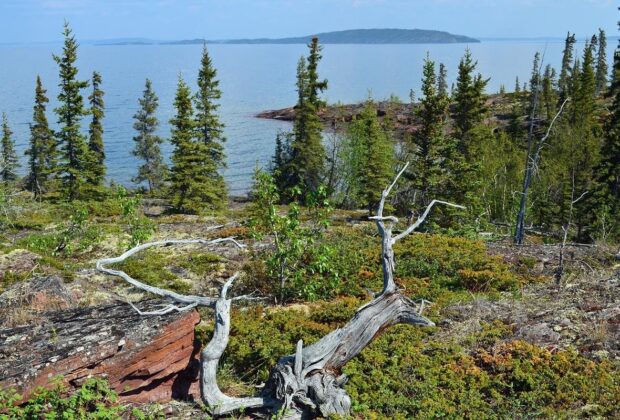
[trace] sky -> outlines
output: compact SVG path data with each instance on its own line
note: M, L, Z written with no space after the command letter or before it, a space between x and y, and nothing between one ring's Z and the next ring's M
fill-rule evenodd
M68 20L80 40L98 40L141 37L159 40L172 40L202 38L217 39L299 36L335 30L366 28L380 28L431 29L482 38L563 37L569 30L584 38L594 33L599 27L605 29L609 35L616 35L620 13L616 10L619 2L612 0L0 0L0 43L59 41L64 19Z

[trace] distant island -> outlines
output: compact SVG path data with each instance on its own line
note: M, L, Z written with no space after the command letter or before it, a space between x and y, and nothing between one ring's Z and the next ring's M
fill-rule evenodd
M416 29L355 29L321 33L299 37L217 40L196 39L175 41L148 41L141 38L138 43L127 40L120 42L108 42L99 45L137 45L153 44L176 45L201 44L205 42L212 44L308 44L313 37L318 37L322 44L439 44L462 43L479 43L481 40L461 35L456 35L443 31Z

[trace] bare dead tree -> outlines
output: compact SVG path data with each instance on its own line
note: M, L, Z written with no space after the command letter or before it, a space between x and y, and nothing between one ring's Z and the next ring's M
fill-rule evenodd
M310 418L318 416L349 415L351 401L343 387L347 380L346 376L341 374L341 368L350 360L355 357L386 328L398 324L425 326L435 326L433 322L422 315L426 301L416 303L401 293L394 280L395 261L393 247L395 243L415 231L425 220L436 203L459 208L464 207L434 199L419 218L400 233L394 236L393 229L398 222L396 217L383 215L385 201L408 165L400 171L390 186L383 191L377 214L371 218L376 224L381 236L382 250L383 288L372 300L359 308L351 320L342 327L331 332L315 343L305 347L300 339L297 345L295 354L282 357L273 368L260 396L243 398L230 397L221 392L216 381L216 372L219 361L228 343L230 326L230 308L233 301L253 299L249 296L228 297L228 292L238 274L233 275L224 285L218 298L183 295L144 284L121 271L108 268L109 264L118 263L141 251L151 247L181 244L201 244L206 246L227 243L240 247L244 246L232 238L184 240L167 240L145 244L132 249L118 257L99 260L96 268L105 273L120 277L137 288L169 299L174 302L155 312L138 312L144 315L163 314L175 311L186 311L202 305L215 309L215 329L212 339L201 352L201 387L202 399L213 415L222 415L245 409L253 409L271 415L289 418Z
M556 284L560 285L564 271L564 254L570 228L571 229L574 206L576 204L588 194L588 191L583 192L579 197L575 198L575 175L574 170L571 173L571 178L572 182L570 204L569 208L568 217L565 225L562 226L563 233L563 237L562 242L560 246L559 259L559 264L555 272L555 278Z
M525 234L525 221L528 193L534 173L538 170L538 166L540 159L542 150L548 139L553 127L570 98L565 99L560 108L550 123L544 136L535 144L533 143L534 129L533 131L534 117L534 112L532 115L528 137L528 148L526 158L526 166L524 175L523 188L521 194L519 211L517 215L515 226L514 244L522 245ZM534 105L534 110L538 101Z

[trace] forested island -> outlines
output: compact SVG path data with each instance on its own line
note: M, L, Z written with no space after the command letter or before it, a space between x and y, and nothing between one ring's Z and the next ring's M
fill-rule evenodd
M308 44L315 37L320 38L323 44L438 44L461 43L479 43L480 41L470 37L448 33L443 31L416 29L354 29L350 30L328 32L298 37L215 40L196 39L175 41L154 41L142 39L135 40L111 41L103 42L102 45L139 45L156 44L173 45L210 44Z
M195 88L179 74L169 135L158 136L160 98L147 77L134 117L131 153L139 160L132 186L115 185L105 165L105 77L96 70L86 79L77 66L79 47L69 23L65 23L63 49L52 57L58 68L58 80L36 79L25 176L21 176L11 121L2 114L0 156L0 418L197 418L203 416L238 418L513 418L517 417L614 418L620 416L620 130L620 53L616 52L611 70L606 55L607 34L601 29L578 50L575 34L566 35L560 69L544 64L540 52L533 57L531 77L491 93L472 52L466 48L457 69L425 57L421 92L412 92L408 104L395 97L350 105L328 104L322 99L330 84L321 75L322 37L312 37L296 68L297 103L291 108L258 115L291 121L291 128L277 135L272 160L256 168L252 190L244 198L230 198L222 171L226 164L224 127L219 114L220 89L217 66L203 42ZM49 111L46 85L58 84L58 107ZM173 146L169 165L161 152L165 141ZM448 85L448 71L457 73L455 84Z

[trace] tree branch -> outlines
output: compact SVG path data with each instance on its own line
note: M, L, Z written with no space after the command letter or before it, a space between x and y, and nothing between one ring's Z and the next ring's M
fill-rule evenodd
M227 238L219 238L211 240L202 239L186 240L164 240L142 244L127 251L118 257L101 259L96 262L96 267L98 271L115 276L120 277L132 285L137 288L156 295L169 298L177 302L189 305L213 307L217 299L208 297L189 295L185 295L146 284L138 280L133 278L123 271L107 268L108 265L122 262L126 260L130 257L146 249L159 246L199 244L204 245L213 245L223 243L231 243L240 248L244 248L245 246L236 241L232 236ZM234 275L231 282L230 278L227 283L232 283L236 277Z
M461 209L465 209L465 207L460 205L455 204L439 200L432 200L425 210L423 214L418 218L416 222L411 225L404 231L392 239L392 244L394 244L399 240L403 238L411 233L421 225L425 220L430 212L432 208L435 204L441 204Z
M388 196L393 188L396 184L398 180L409 166L409 162L406 162L406 163L397 175L393 181L382 193L382 197L378 208L377 214L378 218L383 216L383 212L385 201Z

